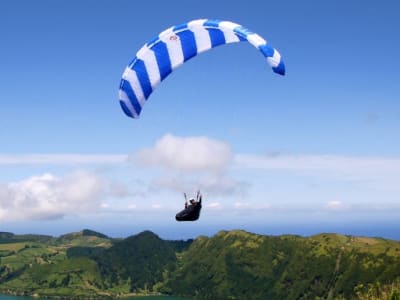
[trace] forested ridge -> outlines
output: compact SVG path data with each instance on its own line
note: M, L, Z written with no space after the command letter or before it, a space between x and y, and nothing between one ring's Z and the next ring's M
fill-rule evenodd
M243 231L222 231L211 237L202 236L193 240L181 241L164 240L148 230L124 239L113 239L89 229L57 237L38 235L15 235L11 233L0 233L0 291L4 293L79 298L114 298L118 296L134 294L167 294L197 299L344 299L361 298L372 291L376 294L400 279L400 242L379 238L359 237L334 234L321 234L309 237L291 235L273 236L259 235Z

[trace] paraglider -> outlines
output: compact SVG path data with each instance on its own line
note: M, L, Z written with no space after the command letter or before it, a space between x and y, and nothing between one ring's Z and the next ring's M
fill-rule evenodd
M139 118L145 103L157 86L178 67L197 55L220 45L246 41L252 45L261 52L274 72L281 75L285 75L285 66L278 51L269 45L266 40L259 35L238 24L228 21L205 19L198 19L176 26L170 27L148 42L141 48L128 66L124 69L119 89L119 101L122 109L126 115L132 118ZM202 197L198 191L196 202L193 198L188 206L185 193L186 204L184 209L176 215L176 221L196 221L200 216Z
M194 221L198 220L202 206L202 196L199 190L196 197L196 201L194 198L190 198L189 203L188 205L187 201L187 197L185 192L184 194L185 202L185 209L176 214L176 217L175 217L177 221Z
M123 73L119 90L119 99L121 107L127 116L134 118L138 118L146 101L157 86L163 80L174 70L188 60L201 53L217 46L236 42L247 41L261 52L274 72L281 75L285 75L285 66L278 51L272 47L259 35L238 24L229 21L225 21L204 19L199 19L167 29L151 40L142 47L128 66Z

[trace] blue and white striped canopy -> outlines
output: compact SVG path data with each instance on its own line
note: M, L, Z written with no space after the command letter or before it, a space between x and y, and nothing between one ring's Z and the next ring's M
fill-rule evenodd
M191 58L203 52L220 45L244 41L248 42L258 49L266 58L268 63L275 73L285 75L285 66L278 51L270 46L262 37L257 34L238 24L227 21L200 19L169 28L162 32L156 37L144 45L137 53L135 57L127 67L123 73L119 90L119 100L122 108L126 115L133 118L138 118L147 99L160 82L164 79L175 69Z

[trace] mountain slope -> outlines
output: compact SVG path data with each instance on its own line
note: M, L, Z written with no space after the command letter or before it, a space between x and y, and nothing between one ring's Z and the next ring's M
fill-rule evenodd
M114 297L136 293L144 294L157 293L185 296L196 299L318 299L350 298L370 293L371 286L388 286L400 278L400 242L376 238L357 237L334 234L321 234L309 237L287 235L281 236L263 236L241 231L222 231L212 237L202 237L187 241L164 241L152 232L147 231L122 239L111 239L99 233L87 230L57 238L27 235L19 236L8 233L0 233L0 292L47 296L58 296L70 298L105 297Z
M157 283L162 281L164 272L172 270L176 263L176 256L173 248L170 244L163 240L153 233L149 231L145 231L140 234L134 235L116 243L110 248L96 256L94 258L98 263L103 274L108 280L112 286L120 284L119 278L123 281L129 280L130 286L130 292L147 291L153 291L153 286Z
M204 299L296 299L322 297L322 298L343 296L350 297L354 295L354 288L361 283L365 285L376 282L390 282L400 275L400 243L381 239L357 238L331 234L324 234L307 238L295 236L281 236L277 237L256 235L241 231L235 231L227 232L223 231L211 238L202 237L197 239L184 254L179 268L170 276L166 286L176 294Z

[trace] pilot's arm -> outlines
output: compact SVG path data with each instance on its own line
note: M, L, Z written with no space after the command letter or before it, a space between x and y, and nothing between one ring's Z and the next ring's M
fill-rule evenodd
M184 193L185 203L185 209L186 209L188 205L187 202L187 198L186 193Z

